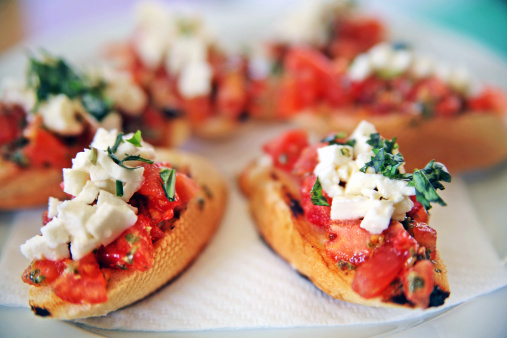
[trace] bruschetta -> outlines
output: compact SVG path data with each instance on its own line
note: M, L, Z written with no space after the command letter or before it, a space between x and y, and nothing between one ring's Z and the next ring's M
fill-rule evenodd
M5 79L0 96L0 209L11 209L44 205L50 196L64 198L59 185L62 180L61 170L69 165L75 154L90 143L97 128L102 127L109 129L122 127L122 115L130 119L144 110L147 102L144 92L129 79L128 75L106 70L82 72L78 70L62 58L54 57L45 53L40 56L30 56L27 67L28 81L20 82Z
M328 57L316 49L301 47L291 49L284 59L284 72L273 87L265 102L272 102L265 110L274 109L274 115L281 119L290 119L298 125L314 131L323 135L334 130L341 130L350 133L361 120L366 119L375 124L379 132L389 138L396 136L404 148L408 169L421 168L435 156L443 160L451 171L456 172L490 167L507 159L507 129L506 125L507 101L505 93L500 90L488 87L477 89L464 68L453 69L409 49L405 45L381 43L353 59L350 65ZM428 154L425 149L432 150Z
M180 144L193 134L206 138L217 139L226 137L235 133L247 117L248 95L250 78L247 69L247 61L243 55L228 55L219 46L209 30L199 18L175 13L165 6L145 3L137 11L137 24L131 38L127 43L111 44L107 49L106 55L116 64L117 68L130 73L137 83L144 88L149 97L150 106L155 110L137 120L136 127L141 129L145 135L166 135L160 129L168 128L177 123L172 129L185 130L185 135L179 139ZM170 146L163 137L154 137L148 140L157 146ZM150 118L157 122L150 124Z
M60 319L70 319L104 315L144 298L177 276L197 257L217 229L226 204L226 192L225 183L216 169L203 158L185 153L160 149L156 151L142 140L139 133L127 135L99 129L90 147L77 154L72 168L64 169L64 191L74 197L66 202L52 198L43 219L41 234L30 239L21 246L22 253L33 261L22 275L22 280L30 285L29 303L35 314Z
M424 169L408 174L403 169L403 159L395 140L382 140L371 124L363 121L348 139L340 134L331 135L316 145L309 145L306 133L300 130L288 132L264 146L266 155L246 168L239 177L239 185L250 202L250 208L260 234L267 244L300 273L331 297L349 302L380 307L428 308L442 305L450 293L445 266L436 248L436 231L428 226L428 215L426 211L432 201L445 204L436 191L444 188L440 181L450 182L450 175L442 164L431 161Z

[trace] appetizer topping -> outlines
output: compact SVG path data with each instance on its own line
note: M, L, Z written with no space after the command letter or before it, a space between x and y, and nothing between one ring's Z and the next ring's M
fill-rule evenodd
M416 79L421 79L435 76L448 85L457 92L466 94L472 85L468 71L462 67L450 68L443 64L439 64L429 57L422 55L416 54L406 48L401 48L396 44L390 44L385 42L376 45L367 52L356 57L348 70L349 77L354 81L362 81L372 75L385 79L390 79L405 73L409 74Z
M69 258L71 253L73 259L80 259L101 245L106 246L118 237L122 232L136 223L137 219L137 209L127 203L135 192L140 188L144 180L144 167L134 167L141 162L154 163L149 159L155 157L153 148L143 143L140 133L125 135L113 131L109 132L103 129L99 129L89 149L77 154L71 169L64 169L64 192L76 197L69 201L62 202L57 199L51 198L49 202L48 216L51 220L41 229L42 236L34 237L21 246L22 253L29 259L40 259L45 258L53 260ZM173 173L172 193L174 202L174 175Z
M144 65L151 69L157 69L163 62L167 73L178 77L177 86L181 95L187 98L192 98L209 94L211 92L212 68L208 61L208 53L210 46L210 39L201 23L198 19L189 17L177 17L170 13L167 8L150 3L139 8L138 31L134 41L134 46Z

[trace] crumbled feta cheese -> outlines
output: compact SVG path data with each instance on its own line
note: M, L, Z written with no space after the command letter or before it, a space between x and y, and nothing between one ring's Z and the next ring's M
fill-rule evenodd
M28 112L32 110L35 106L36 102L36 96L34 91L26 87L26 85L19 81L14 79L6 79L1 82L0 91L0 101L11 104L16 104L21 106L24 110Z
M166 68L169 73L176 74L180 74L187 65L197 63L206 62L207 54L207 45L203 40L195 36L181 36L176 39L168 52L168 56L166 62Z
M123 168L116 164L107 153L106 149L113 146L117 137L117 132L98 129L92 144L97 150L96 164L91 163L92 150L86 149L73 159L73 167L69 169L64 169L64 191L76 197L72 200L62 202L57 199L49 199L48 216L53 219L41 230L42 236L37 236L29 240L21 246L22 253L28 258L33 259L49 258L54 260L69 257L69 247L73 259L78 260L99 246L109 244L126 229L135 224L137 220L137 209L126 203L139 188L144 180L143 176L144 168L130 169ZM125 141L134 135L130 134L123 137L124 141L119 145L115 154L120 160L129 155L138 155L147 159L153 159L155 154L152 147L141 141L142 147L137 147ZM122 180L124 187L124 194L121 198L116 196L116 180ZM123 163L128 166L136 166L138 162L132 161Z
M40 105L39 112L42 116L44 125L53 132L63 135L76 135L82 133L84 126L77 118L77 111L74 102L65 95L60 94L50 98L47 102L45 102Z
M392 58L395 53L389 43L380 43L368 50L367 59L369 63L374 70L381 70L389 65Z
M107 84L105 92L106 96L112 100L116 106L129 115L140 115L143 111L143 109L146 105L148 100L147 96L140 86L134 82L129 74L109 71L105 77Z
M380 174L375 174L373 168L369 168L365 174L359 170L374 156L372 148L367 142L371 134L376 133L375 126L363 120L349 138L356 141L354 147L339 145L331 145L317 149L318 163L314 169L314 174L318 177L323 189L332 200L330 217L334 220L362 219L360 226L373 234L379 234L388 227L391 219L402 220L407 212L413 207L413 203L408 196L415 195L415 188L409 186L406 181L391 179ZM346 183L344 188L340 183Z
M184 97L191 98L206 95L211 92L211 84L212 72L211 68L208 63L204 62L195 63L189 64L183 68L182 72L181 72L178 84L178 88L181 93Z
M369 58L367 54L361 54L354 59L351 65L348 70L348 74L351 80L357 81L361 81L368 77L372 72L373 68L371 66Z
M423 78L428 77L433 73L434 69L434 60L426 56L420 55L414 55L414 58L410 68L410 73L417 78Z

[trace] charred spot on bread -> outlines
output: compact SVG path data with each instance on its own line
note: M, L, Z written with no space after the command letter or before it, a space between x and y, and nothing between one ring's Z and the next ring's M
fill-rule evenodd
M201 186L207 198L212 199L213 197L213 195L211 191L208 186L204 185Z
M277 181L279 178L276 173L272 171L271 173L270 171L270 178L275 181Z
M411 304L408 300L403 292L396 294L391 297L390 298L390 302L401 305L409 304L410 306Z
M431 294L430 295L430 300L428 308L429 307L435 307L443 305L445 301L445 299L449 297L450 293L451 292L445 291L440 289L438 285L435 285L433 290Z
M199 209L202 211L204 209L205 205L205 199L201 197L199 197L197 201L198 203Z
M288 200L288 204L291 211L294 217L296 218L304 215L304 211L299 201L291 196L293 195L287 194Z
M51 316L51 313L47 309L31 305L31 308L35 315L43 317L47 317Z
M180 109L175 108L171 107L166 107L162 109L162 111L164 116L169 119L174 119L181 118L183 115L183 111Z

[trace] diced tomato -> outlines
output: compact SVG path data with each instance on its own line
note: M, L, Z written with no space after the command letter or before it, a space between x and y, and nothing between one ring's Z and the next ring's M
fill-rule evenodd
M429 306L430 296L434 287L433 271L434 267L432 263L428 260L423 260L417 262L408 272L405 276L403 288L406 298L415 305L419 307L425 308Z
M436 250L437 232L432 228L425 223L418 222L414 222L412 227L410 231L417 242L422 246L426 247L426 253L429 253L430 259L434 260L436 257Z
M380 20L373 18L341 18L335 22L337 23L334 29L334 40L331 44L330 51L333 56L346 58L350 60L359 54L369 49L384 39L385 33L385 29L384 25Z
M198 192L200 188L198 184L193 180L184 174L177 172L176 179L175 189L180 199L181 203L185 204L193 198Z
M12 106L8 106L0 103L0 147L13 141L21 137L26 114L21 107L16 105Z
M330 220L330 206L323 206L315 205L311 202L311 198L310 193L313 186L317 178L313 175L305 177L302 183L300 190L302 198L302 206L305 213L306 219L313 224L319 227L324 228L329 224ZM331 205L331 199L322 191L327 200L329 205Z
M153 261L153 245L147 229L151 227L151 223L148 217L139 214L136 224L125 231L115 240L105 247L100 247L97 251L97 258L101 266L119 269L124 269L144 271L152 267Z
M42 260L33 261L30 266L26 269L22 275L22 279L25 283L36 286L42 286L49 285L60 276L67 266L64 260L53 261L51 260L44 259Z
M451 95L451 89L442 80L435 76L433 76L422 80L415 84L409 96L413 100L419 102L435 102L441 100L446 97Z
M360 227L361 220L333 221L329 224L329 232L334 235L334 239L327 242L325 245L328 256L337 262L343 260L351 263L356 266L361 264L370 256L371 252L369 242L371 235L368 231Z
M437 116L449 117L456 116L459 112L461 110L462 104L460 99L455 95L451 95L446 97L435 105L435 112Z
M237 70L228 72L221 77L221 81L219 82L217 98L217 110L222 114L232 119L236 119L245 111L247 102L247 91L244 74Z
M107 282L92 252L78 261L66 260L67 267L61 276L52 283L52 287L56 295L60 298L68 302L76 304L95 304L107 301L107 292L106 288Z
M278 118L288 118L299 112L303 109L304 105L299 94L300 88L298 88L298 84L294 76L286 74L280 84L275 97L275 107L276 113Z
M68 148L54 135L48 131L43 129L40 127L36 127L31 129L29 137L30 142L23 150L29 161L32 167L44 167L49 166L57 168L62 168L70 166L71 162L71 158L74 154L70 152Z
M280 136L264 145L263 148L264 152L270 155L276 167L286 171L291 172L302 151L308 146L308 137L306 132L302 130L292 130L284 133Z
M203 121L212 115L212 109L210 100L210 96L198 96L200 97L190 98L183 101L183 109L193 125L199 125Z
M352 289L361 296L365 298L372 298L380 295L385 288L389 286L390 283L394 281L403 267L406 259L392 245L384 244L374 250L372 257L357 268L355 276L352 285Z
M156 224L172 218L174 214L174 208L182 203L177 191L175 193L175 198L173 202L169 201L162 186L160 175L160 170L163 168L171 168L170 164L157 163L153 165L145 164L143 165L145 169L143 174L145 179L142 184L137 193L143 196L146 204L139 206L143 213L145 211L153 223Z
M414 196L410 196L410 198L414 204L413 208L407 213L407 216L414 220L418 222L427 223L429 218L428 214L421 203L417 201L415 194Z
M383 233L385 237L386 242L393 246L400 254L407 258L416 254L417 250L417 242L404 228L402 224L398 222L392 221L388 228Z
M488 112L505 112L507 109L507 99L506 95L502 90L494 88L489 87L486 88L477 96L469 99L467 103L468 108L473 111Z
M293 174L299 177L303 177L309 175L313 173L314 169L318 163L318 156L317 149L323 146L325 144L316 144L318 145L309 146L304 149L295 164L294 163Z

